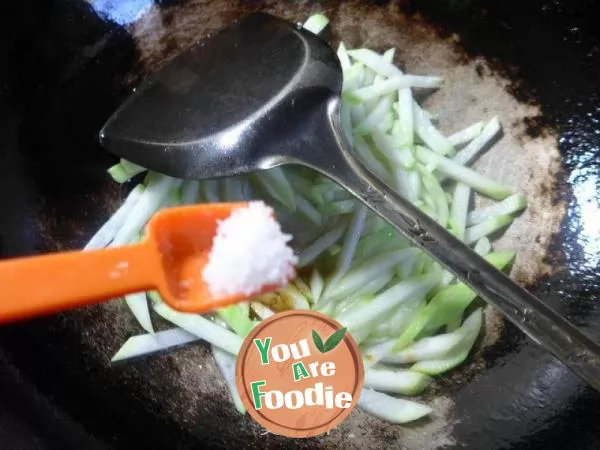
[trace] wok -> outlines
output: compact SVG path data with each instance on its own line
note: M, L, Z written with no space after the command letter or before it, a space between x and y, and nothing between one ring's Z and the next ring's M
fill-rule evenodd
M595 23L599 9L592 0L519 2L515 0L355 1L270 1L48 0L44 2L24 1L2 5L0 12L0 248L3 258L81 247L122 200L132 185L118 186L104 172L115 160L98 146L97 131L142 76L185 47L248 12L261 9L292 20L302 20L318 9L331 17L333 39L378 49L397 46L396 61L410 72L444 75L446 87L426 100L433 110L441 111L440 125L449 131L497 113L504 126L504 139L477 164L480 170L525 192L531 202L527 212L497 242L520 251L510 274L595 338L600 338L600 78L600 33ZM464 448L591 449L600 447L600 396L488 308L485 338L469 362L437 382L425 399L437 408L434 418L404 427L384 423L358 411L332 433L308 440L290 440L265 433L247 417L237 415L206 347L200 344L162 355L113 366L109 358L128 336L141 332L123 304L116 302L0 328L0 448L28 449L213 448Z

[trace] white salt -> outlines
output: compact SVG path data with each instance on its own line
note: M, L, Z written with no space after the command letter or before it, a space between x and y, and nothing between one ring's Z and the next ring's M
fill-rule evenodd
M203 271L203 277L212 295L216 297L243 294L249 296L260 292L263 287L269 285L284 286L294 276L297 258L288 243L293 237L283 233L279 224L274 217L273 210L262 201L249 202L249 207L237 209L226 219L219 222L208 262Z

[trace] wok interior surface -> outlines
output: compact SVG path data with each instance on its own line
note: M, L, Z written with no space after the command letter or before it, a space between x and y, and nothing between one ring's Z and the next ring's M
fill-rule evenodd
M132 187L115 185L104 172L114 159L97 144L97 131L141 77L178 51L250 11L261 9L297 21L320 9L332 19L332 39L379 49L397 46L396 61L410 72L445 76L447 86L426 100L434 111L441 111L440 124L449 131L498 113L506 136L478 165L479 169L526 192L531 207L497 243L520 251L511 275L596 337L600 337L600 244L600 89L600 33L594 22L599 8L590 0L563 1L495 2L490 0L374 1L255 1L49 0L45 2L26 1L2 6L0 13L0 127L1 183L0 248L3 258L82 247ZM117 302L0 329L0 448L44 449L49 448L198 448L202 446L229 448L502 448L598 448L600 396L487 308L486 336L480 349L466 366L439 380L425 399L438 411L432 419L404 427L389 425L357 411L339 428L319 438L294 441L272 436L235 411L205 345L189 346L174 353L112 366L109 359L127 337L141 332L124 306Z

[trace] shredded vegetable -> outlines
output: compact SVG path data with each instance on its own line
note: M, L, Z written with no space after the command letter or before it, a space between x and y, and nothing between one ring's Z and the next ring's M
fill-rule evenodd
M309 169L286 167L223 180L186 181L174 179L122 160L108 171L116 182L122 183L147 172L142 182L132 189L122 205L88 242L86 249L129 244L139 238L148 219L159 209L179 204L258 199L271 204L280 222L291 226L301 270L298 278L277 293L260 296L204 316L177 312L165 305L155 291L127 296L126 301L147 334L131 337L115 355L113 362L151 354L199 340L212 344L213 353L238 410L244 412L235 387L232 368L243 339L257 323L286 308L313 309L329 314L346 326L360 346L366 371L365 387L357 405L366 412L393 423L407 423L429 415L433 409L417 400L401 399L397 395L417 395L427 389L433 379L465 362L482 329L483 310L469 308L477 298L476 294L336 184ZM392 62L396 51L388 48L383 54L368 48L349 49L342 42L336 51L343 71L342 126L360 162L498 268L505 269L515 257L514 252L494 250L492 239L496 233L506 228L526 206L526 197L468 167L496 140L502 128L497 117L485 118L449 135L436 127L435 114L427 110L415 99L414 90L440 88L443 84L441 77L418 74L406 74ZM318 34L328 25L328 19L320 13L309 18L304 27ZM178 328L154 333L150 318L155 313ZM499 201L473 211L472 201L476 195Z

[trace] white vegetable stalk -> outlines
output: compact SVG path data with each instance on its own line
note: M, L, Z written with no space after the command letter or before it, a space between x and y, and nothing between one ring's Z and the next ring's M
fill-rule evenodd
M237 389L235 373L236 371L236 361L235 357L214 345L211 348L214 358L220 371L224 378L228 388L232 396L232 399L237 410L243 415L246 411L245 407L240 397Z
M110 246L117 246L127 244L131 242L139 231L141 231L150 218L157 210L166 197L172 187L176 185L181 185L182 181L163 175L152 173L151 172L147 186L141 197L132 209L127 219L121 228L116 234Z
M269 194L273 198L280 202L293 212L296 210L296 201L293 189L282 168L276 168L265 171L262 171L256 174L255 178Z
M335 283L345 275L350 268L357 245L364 229L365 222L367 215L367 207L363 205L359 205L355 210L351 221L346 233L344 241L338 262L338 267L330 283Z
M351 332L366 327L371 326L378 321L383 319L387 315L402 302L414 297L420 297L425 295L435 284L437 280L425 276L415 280L402 282L387 290L380 294L367 305L362 308L356 308L341 315L336 319L341 323L347 327Z
M321 14L315 14L310 16L308 20L303 24L303 28L317 35L323 31L328 24L329 20L325 15Z
M324 280L321 274L316 267L312 272L310 283L311 294L314 302L316 304L318 303L324 288Z
M368 368L365 372L364 386L379 391L409 395L416 395L421 393L431 383L431 378L426 374L409 370L399 370Z
M454 156L453 161L462 165L466 165L472 162L476 157L498 134L501 130L500 121L495 117L486 125L480 135L476 137L463 149Z
M257 301L255 302L251 302L251 308L256 315L262 320L264 320L274 315L274 312L268 307L261 303Z
M304 267L313 262L313 261L330 247L341 239L347 228L347 222L342 222L322 236L299 254L299 258L298 267Z
M123 225L142 196L145 189L143 185L140 184L133 188L124 202L111 217L98 231L90 240L84 248L84 250L92 250L106 247L112 241L119 230Z
M151 334L147 334L134 336L128 339L113 357L110 362L121 361L142 356L146 356L167 350L193 342L200 340L199 337L180 328L176 328L168 330L162 331Z
M482 311L479 309L472 313L470 317L465 322L459 331L459 333L462 329L463 339L453 349L442 356L436 357L418 362L411 367L411 370L420 372L431 375L437 375L453 368L459 365L465 360L480 332L482 323Z
M471 191L470 187L462 183L457 183L454 190L454 195L451 208L451 221L452 229L458 238L462 240L464 237L467 221L467 217L469 208Z
M468 143L480 135L483 129L483 122L480 121L448 137L448 141L455 147L458 147Z
M498 215L500 216L493 217L485 221L466 229L465 234L465 242L468 244L473 244L482 238L488 236L505 227L513 221L513 217L509 215Z
M482 313L481 309L477 309L466 319L461 327L454 332L421 339L398 353L390 354L382 359L383 363L404 364L420 361L436 360L441 359L455 350L460 345L464 343L466 339L479 332L482 322Z
M121 159L119 163L109 168L108 172L116 183L124 183L128 181L135 176L146 171L147 169L124 159Z
M330 285L325 291L325 295L329 298L343 297L349 295L372 280L376 276L387 271L396 265L401 263L409 258L414 257L419 251L414 248L410 248L404 250L385 253L374 258L360 266L352 270L338 282L334 285Z
M402 75L394 77L373 85L356 89L345 94L345 99L352 104L359 104L383 96L399 89L414 87L427 88L439 88L442 84L442 79L437 77L430 77L406 75Z
M502 215L508 215L515 214L524 209L527 205L526 197L523 194L519 193L509 197L502 201L493 205L469 212L466 219L466 224L470 226L478 224L495 217Z
M368 388L364 388L358 402L358 407L362 410L374 416L392 423L401 424L414 421L429 415L433 410L428 406L412 401L392 397Z
M200 195L200 185L199 181L193 180L188 180L183 183L182 188L181 199L182 197L182 203L188 205L198 203Z
M416 157L424 164L432 164L435 169L448 176L469 186L478 192L489 197L497 200L501 200L511 195L510 189L476 172L436 153L422 146L417 146L416 151Z
M172 309L163 303L153 305L155 312L168 321L210 343L236 356L244 339L234 333L223 328L197 314L180 313Z
M127 305L135 317L142 328L149 333L153 335L154 331L149 310L147 296L145 292L127 294L124 298Z
M487 255L492 250L492 246L490 240L486 237L484 237L477 241L477 242L475 246L474 247L474 251L480 255L483 256Z
M440 155L449 155L454 153L454 148L450 143L432 123L428 116L418 104L413 101L413 107L414 121L416 133L423 142L431 149Z

